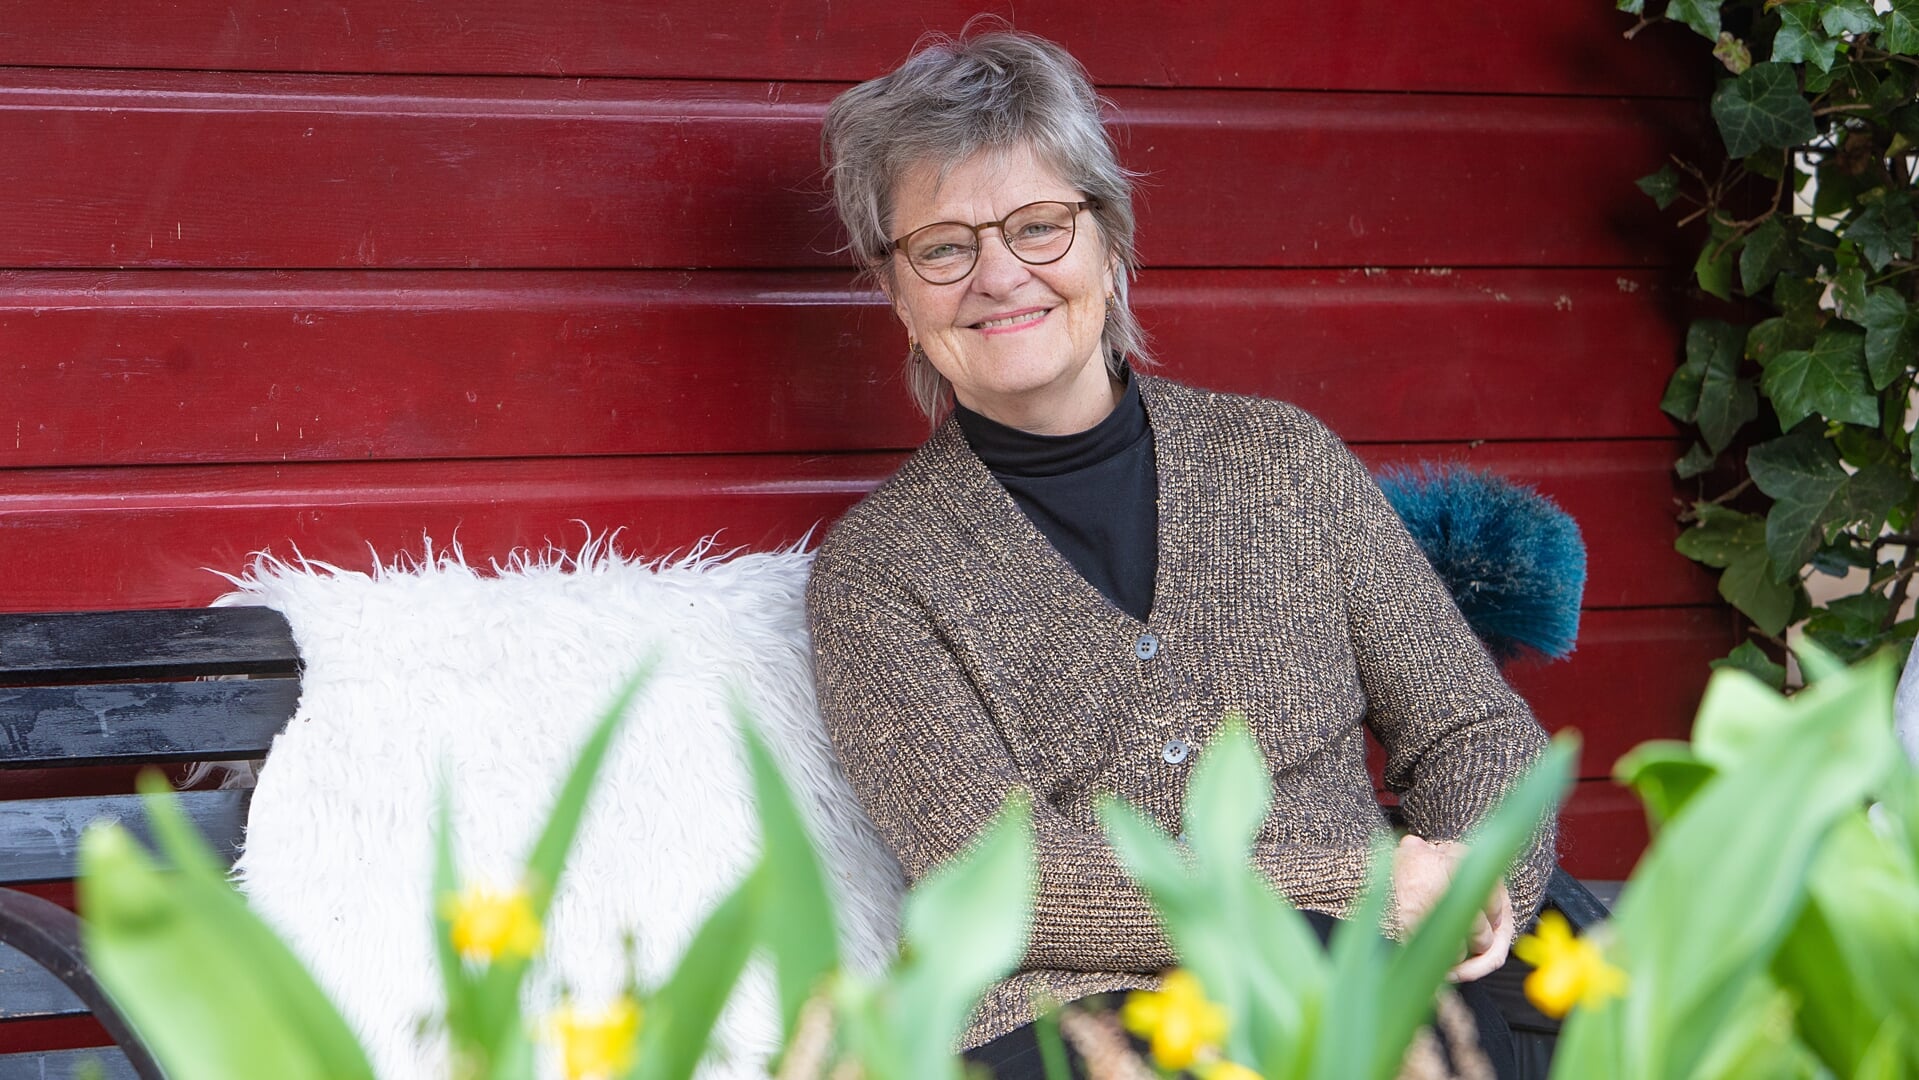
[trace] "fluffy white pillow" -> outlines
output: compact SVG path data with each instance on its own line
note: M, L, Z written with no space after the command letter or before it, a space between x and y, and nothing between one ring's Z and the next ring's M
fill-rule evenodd
M567 988L583 1006L611 997L627 971L623 935L635 936L638 968L649 985L662 979L701 919L757 857L757 825L727 694L737 687L751 704L821 842L840 904L847 961L862 970L883 966L895 945L902 876L855 802L829 748L815 707L802 597L811 557L795 551L644 564L592 543L579 557L522 558L476 573L455 552L365 574L321 564L259 560L222 604L265 604L287 615L305 667L299 710L261 769L237 875L257 910L290 941L359 1032L386 1080L444 1077L444 1040L419 1028L440 998L428 933L431 811L438 777L451 777L459 863L467 877L509 884L590 724L641 659L656 652L662 662L607 762L548 925L548 962L529 989L529 1015L543 1013ZM759 1076L778 1035L769 983L760 973L750 978L720 1026L723 1052L704 1077Z

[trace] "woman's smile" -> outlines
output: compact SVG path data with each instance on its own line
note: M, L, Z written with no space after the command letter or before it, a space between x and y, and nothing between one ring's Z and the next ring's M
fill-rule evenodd
M1036 325L1050 313L1051 308L1032 308L1007 314L994 316L973 325L973 329L989 334L997 334L1020 331Z

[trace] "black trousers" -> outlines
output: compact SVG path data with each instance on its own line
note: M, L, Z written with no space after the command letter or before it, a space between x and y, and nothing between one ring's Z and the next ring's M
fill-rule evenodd
M983 1067L992 1080L1046 1080L1037 1036L1033 1025L1028 1025L966 1052L963 1057L969 1064ZM1499 1080L1519 1080L1517 1054L1511 1030L1488 991L1477 983L1463 983L1454 987L1472 1014L1481 1047ZM1325 944L1339 920L1311 911L1303 912ZM1085 1064L1068 1045L1066 1052L1072 1080L1086 1080ZM1105 995L1091 1000L1105 1007L1117 1007L1120 995ZM1143 1052L1146 1044L1134 1038L1135 1048Z

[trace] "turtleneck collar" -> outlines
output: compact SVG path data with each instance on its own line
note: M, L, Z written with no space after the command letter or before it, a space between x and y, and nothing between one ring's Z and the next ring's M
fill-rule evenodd
M1002 476L1039 477L1060 475L1104 462L1137 443L1149 430L1147 415L1140 398L1138 383L1125 368L1121 369L1126 391L1116 406L1100 423L1082 432L1060 436L1037 434L1007 426L956 403L954 417L968 444L991 471Z

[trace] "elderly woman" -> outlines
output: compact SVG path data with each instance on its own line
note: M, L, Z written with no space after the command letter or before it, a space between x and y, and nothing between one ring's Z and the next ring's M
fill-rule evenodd
M930 419L952 411L900 471L841 520L819 551L809 595L819 698L831 737L868 814L914 880L963 850L1014 790L1033 796L1039 885L1023 967L988 994L963 1042L974 1058L1011 1077L1030 1047L1033 1004L1150 986L1176 959L1142 891L1127 877L1094 818L1097 798L1114 791L1177 833L1188 774L1227 713L1242 713L1270 765L1276 800L1253 855L1275 889L1302 910L1340 916L1364 886L1373 838L1386 828L1367 769L1362 723L1377 733L1411 833L1397 850L1393 875L1397 918L1410 925L1438 898L1459 855L1456 843L1543 747L1545 734L1506 684L1363 467L1333 433L1292 405L1195 389L1152 376L1127 289L1135 264L1132 195L1084 71L1061 48L1035 37L998 30L925 47L894 72L846 91L828 110L823 141L836 202L859 258L884 291L905 331L908 381ZM1471 981L1503 963L1515 924L1534 913L1552 862L1550 829L1492 899L1457 978Z

